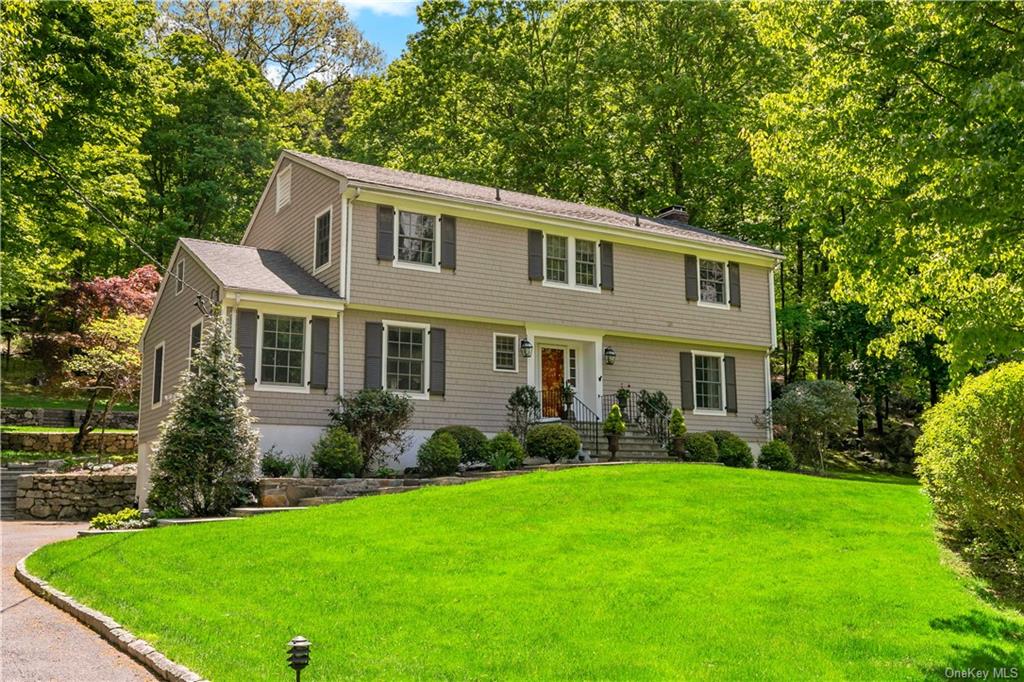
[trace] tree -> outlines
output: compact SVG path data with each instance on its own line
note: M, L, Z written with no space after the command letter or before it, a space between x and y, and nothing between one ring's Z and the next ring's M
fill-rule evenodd
M81 337L82 351L69 357L63 365L64 386L89 394L89 400L81 423L73 443L72 452L82 452L86 436L99 425L105 425L114 404L120 400L134 399L139 389L141 370L141 357L138 347L146 320L141 316L122 312L113 317L95 319L86 324ZM93 419L96 402L105 392L106 400L102 413L97 420Z
M381 389L362 389L349 395L339 396L337 409L331 411L330 415L333 426L342 428L357 439L363 457L361 475L385 465L388 460L398 461L406 445L406 432L414 412L412 401L405 396Z
M801 462L807 464L812 463L821 472L825 467L825 450L830 440L847 432L854 427L857 417L857 401L849 387L837 381L805 381L793 383L785 387L780 398L773 400L768 411L772 425L783 428L785 439L790 443Z
M246 403L242 369L227 326L219 311L215 310L204 325L202 344L191 360L192 371L183 372L177 393L173 400L169 415L160 426L160 436L154 452L153 486L148 500L154 509L179 510L189 516L225 515L240 500L244 486L256 477L260 457L259 438Z

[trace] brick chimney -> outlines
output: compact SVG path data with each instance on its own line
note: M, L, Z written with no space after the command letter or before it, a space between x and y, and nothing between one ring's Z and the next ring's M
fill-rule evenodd
M688 225L689 215L685 208L680 205L673 205L661 209L658 213L656 217L660 219L678 223L684 225Z

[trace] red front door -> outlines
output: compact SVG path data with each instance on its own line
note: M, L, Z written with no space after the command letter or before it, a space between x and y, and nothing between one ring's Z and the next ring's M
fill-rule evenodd
M560 417L562 398L561 392L562 387L565 382L565 350L560 348L541 348L542 399L542 411L544 417Z

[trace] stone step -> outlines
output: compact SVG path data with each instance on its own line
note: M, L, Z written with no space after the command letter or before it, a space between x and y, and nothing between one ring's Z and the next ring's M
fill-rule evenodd
M232 508L231 515L237 517L250 517L273 513L299 510L307 508L306 507L246 507Z
M318 506L343 502L355 499L359 496L353 495L344 495L340 496L324 496L304 498L298 501L299 508Z

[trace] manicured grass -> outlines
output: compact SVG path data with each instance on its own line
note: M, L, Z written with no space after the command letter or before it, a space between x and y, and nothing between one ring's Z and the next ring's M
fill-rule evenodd
M288 679L283 646L293 635L302 634L313 642L312 662L302 679L312 681L350 678L543 679L941 679L947 666L989 668L1024 664L1024 618L988 607L939 557L927 501L917 487L697 465L640 465L547 472L450 488L435 488L223 524L163 528L136 534L81 539L43 548L29 559L30 570L108 614L179 662L214 680Z
M4 425L0 427L0 431L31 433L77 433L78 427L65 427L31 426ZM104 432L111 433L135 433L136 429L122 429L108 428ZM98 427L92 433L98 434L103 430Z

